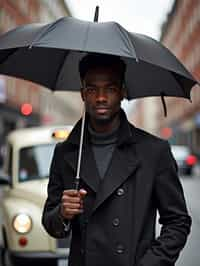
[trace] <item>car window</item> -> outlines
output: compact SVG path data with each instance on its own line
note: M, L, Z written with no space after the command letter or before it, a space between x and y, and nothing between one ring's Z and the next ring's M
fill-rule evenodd
M20 151L19 156L19 182L21 182L40 179L48 177L50 165L54 150L55 144L50 144L46 145L40 145L22 148Z
M172 145L171 147L172 153L176 160L185 160L186 158L190 153L189 149L187 147L183 146L174 146Z

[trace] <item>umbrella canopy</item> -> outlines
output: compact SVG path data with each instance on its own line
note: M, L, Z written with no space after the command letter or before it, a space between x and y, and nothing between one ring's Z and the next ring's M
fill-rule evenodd
M78 70L78 64L81 58L88 52L117 55L125 61L127 68L125 79L125 85L127 89L127 98L130 99L149 96L173 96L182 97L190 99L190 92L193 85L197 82L180 62L170 51L157 41L141 34L131 33L127 31L117 23L113 22L98 23L83 21L70 17L65 17L49 24L31 24L19 27L4 34L0 38L0 74L5 74L32 81L40 84L53 90L65 90L76 91L80 89L80 82Z

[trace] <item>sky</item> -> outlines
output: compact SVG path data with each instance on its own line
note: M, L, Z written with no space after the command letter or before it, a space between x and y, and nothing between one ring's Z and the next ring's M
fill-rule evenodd
M99 22L108 21L115 21L119 23L129 31L134 32L145 34L155 39L159 40L161 27L162 23L165 21L167 14L170 10L174 1L175 0L65 0L73 16L80 19L86 20L93 21L95 9L96 4L100 6L99 15Z

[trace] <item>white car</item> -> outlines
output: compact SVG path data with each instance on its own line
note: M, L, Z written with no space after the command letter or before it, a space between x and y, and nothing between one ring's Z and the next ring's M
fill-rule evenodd
M67 259L69 251L69 243L70 239L65 239L57 240L49 236L44 229L41 223L42 212L45 200L47 196L47 188L49 168L55 146L58 141L63 141L68 135L72 127L67 125L66 127L44 127L21 129L10 133L7 139L7 154L4 162L3 173L0 174L1 195L0 204L0 230L2 242L1 262L3 266L12 265L28 266L40 264L45 265L67 265Z

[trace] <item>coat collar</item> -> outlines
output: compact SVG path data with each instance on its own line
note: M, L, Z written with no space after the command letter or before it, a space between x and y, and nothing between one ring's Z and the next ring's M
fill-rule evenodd
M120 146L126 144L130 144L136 142L137 142L137 136L134 131L131 130L131 127L127 119L125 112L121 109L120 112L120 120L121 120L120 124L118 141L117 145ZM74 127L67 140L66 143L71 144L77 146L79 146L80 140L80 136L82 119L80 119L76 124ZM84 146L88 144L89 136L88 129L87 131L88 126L89 118L87 114L86 115L84 132L84 136L83 145ZM133 126L132 126L133 128L135 127Z
M121 110L120 114L121 120L119 131L119 135L117 145L115 150L113 154L113 157L106 175L102 182L100 182L100 178L97 170L95 161L91 147L89 144L89 134L87 129L88 122L88 118L86 115L85 133L84 131L83 149L81 165L81 178L93 191L97 193L96 200L94 206L94 210L110 195L138 168L139 164L139 160L135 151L135 144L138 140L137 134L134 127L130 125L126 117L125 113ZM81 127L81 120L79 120L72 131L66 142L66 143L70 148L64 156L66 162L76 171L78 157L79 139Z

